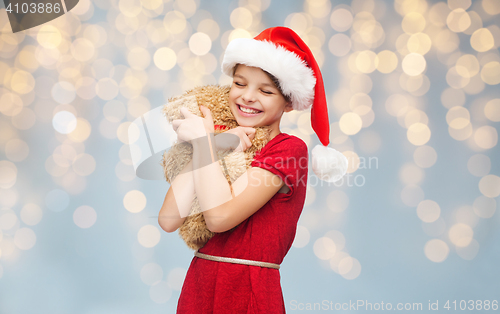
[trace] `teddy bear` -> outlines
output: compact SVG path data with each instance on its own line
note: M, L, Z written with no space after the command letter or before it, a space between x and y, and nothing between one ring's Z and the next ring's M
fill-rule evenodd
M181 95L169 99L161 110L170 123L174 120L183 118L179 108L186 107L194 114L201 116L200 105L207 107L212 113L215 137L228 130L239 126L230 109L228 97L230 89L230 85L207 85L194 88L185 92ZM216 150L219 164L229 184L233 182L249 168L256 153L262 149L269 141L271 131L268 126L256 127L255 135L252 141L252 146L243 152L235 152L231 150L219 148ZM179 234L190 249L197 250L203 246L214 234L207 227L196 196L195 196L189 214L179 229ZM163 154L163 158L161 162L167 182L172 183L175 178L192 158L193 148L191 144L186 142L176 143L176 144Z

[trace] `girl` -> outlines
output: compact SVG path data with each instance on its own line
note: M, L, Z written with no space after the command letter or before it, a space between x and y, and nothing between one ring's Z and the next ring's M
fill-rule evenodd
M181 204L190 202L196 192L208 228L216 234L195 254L187 272L178 303L177 313L286 313L280 282L279 266L290 248L294 239L297 225L305 200L308 169L308 148L300 138L280 132L279 125L283 113L293 110L303 110L311 107L312 125L324 145L328 145L329 125L323 83L319 68L309 48L291 28L275 27L266 30L253 39L236 39L230 42L225 53L222 66L224 72L233 77L229 98L229 106L240 127L227 131L240 137L239 152L250 148L256 126L271 126L271 139L263 149L257 153L248 171L233 183L233 195L219 165L215 160L210 150L210 141L199 141L200 137L213 140L214 127L210 111L202 106L203 119L186 110L182 110L185 119L175 120L172 124L180 139L191 142L193 146L193 159L176 178L168 191L159 216L159 224L166 232L174 232L183 223L189 207Z

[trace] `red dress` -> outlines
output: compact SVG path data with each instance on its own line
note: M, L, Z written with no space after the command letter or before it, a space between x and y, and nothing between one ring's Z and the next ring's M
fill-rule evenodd
M295 237L297 222L302 211L305 200L308 170L308 153L306 144L298 137L284 133L280 133L271 140L255 156L251 166L265 169L281 177L290 189L287 193L277 193L260 209L241 223L233 230L215 234L198 252L212 255L253 260L280 264L289 250ZM203 314L208 313L218 314L227 313L286 313L280 281L280 274L278 269L214 261L193 257L192 261L186 275L177 306L177 313Z

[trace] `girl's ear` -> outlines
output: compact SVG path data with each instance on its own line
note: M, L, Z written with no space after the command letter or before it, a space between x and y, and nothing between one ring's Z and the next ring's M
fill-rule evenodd
M284 112L289 112L293 110L293 106L292 106L291 102L288 102L285 107L284 110Z

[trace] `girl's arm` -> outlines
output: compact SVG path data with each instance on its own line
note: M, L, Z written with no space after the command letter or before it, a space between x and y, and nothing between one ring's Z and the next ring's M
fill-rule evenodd
M223 232L231 229L249 217L264 205L283 187L284 183L280 177L266 170L255 167L251 167L232 184L232 191L224 175L218 162L214 162L210 163L211 155L210 147L203 141L193 141L193 166L195 170L193 171L194 185L197 197L208 228L211 232Z
M183 224L191 208L191 205L195 195L194 185L192 171L192 161L190 161L180 173L176 177L172 183L167 193L158 217L158 222L162 229L167 232L174 232Z

